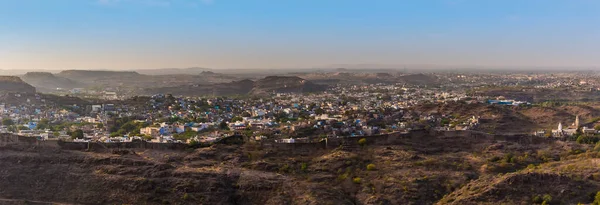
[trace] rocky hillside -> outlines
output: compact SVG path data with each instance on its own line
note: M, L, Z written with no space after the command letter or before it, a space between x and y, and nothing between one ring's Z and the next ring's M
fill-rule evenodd
M478 103L470 104L458 102L450 102L441 104L424 104L411 108L414 112L424 114L453 116L460 120L464 120L471 117L476 116L480 117L481 125L475 129L486 132L501 133L530 133L535 131L544 130L549 131L557 128L558 123L568 126L574 123L576 116L580 116L582 126L587 126L591 128L600 123L597 116L600 116L600 103L575 104L554 106L541 106L537 105L527 106L514 106L492 105L484 103Z
M208 68L204 68L194 67L192 68L171 68L155 69L137 70L138 73L146 75L196 75L199 73L207 71L211 71L212 70Z
M158 94L170 94L178 96L194 96L217 95L223 96L230 95L243 95L249 93L252 89L254 85L254 82L250 80L242 80L228 83L206 84L198 84L181 86L169 87L165 87L153 88L145 89L142 93L149 95Z
M246 80L235 81L226 83L204 84L197 84L181 86L150 88L144 90L143 93L149 95L163 93L176 95L189 96L218 95L245 95L250 94L254 95L269 94L275 92L296 93L325 91L326 87L322 85L318 85L303 79L296 77L289 77L272 76L256 81L246 79ZM205 75L217 75L210 73L202 73Z
M314 92L318 92L326 90L325 86L315 84L311 82L301 78L294 76L269 76L260 80L259 80L254 83L254 87L251 92L252 94L256 94L279 93L293 93Z
M242 145L230 145L220 144L194 150L181 151L165 150L123 149L100 153L80 151L70 151L47 147L32 147L0 146L0 188L0 200L87 204L307 204L536 204L542 203L561 204L591 203L596 192L600 190L599 164L600 148L568 142L547 140L542 138L506 139L483 136L461 135L452 136L426 135L418 137L409 137L380 144L371 142L363 146L357 146L358 137L349 141L353 146L325 149L314 149L298 147L285 149L248 142Z
M406 74L394 72L366 73L344 72L335 72L331 73L310 73L300 74L299 77L309 80L316 83L323 84L336 84L340 83L345 84L378 84L376 83L393 84L402 83L412 85L430 85L430 86L439 84L438 80L435 76L431 75L423 74Z
M401 83L404 83L412 85L434 85L438 84L438 81L436 77L430 75L422 74L410 74L408 75L404 75L397 77L397 81Z
M0 92L8 92L29 93L35 93L36 91L35 87L32 86L23 81L21 78L14 76L0 76Z
M591 203L593 194L599 190L598 148L568 142L541 140L510 140L470 135L446 137L439 135L403 138L393 143L378 144L368 143L364 146L344 146L327 150L302 148L276 149L250 142L242 145L214 145L210 147L184 151L154 150L115 150L104 153L62 150L49 147L36 147L0 146L0 166L4 168L0 173L0 200L87 204L305 204L521 204L543 203L538 198L550 199L551 204Z
M116 71L103 71L81 70L66 70L56 74L56 76L71 79L73 80L76 79L80 81L92 81L97 80L104 79L119 78L117 79L125 78L129 78L142 77L139 73L131 71L122 71L124 72Z

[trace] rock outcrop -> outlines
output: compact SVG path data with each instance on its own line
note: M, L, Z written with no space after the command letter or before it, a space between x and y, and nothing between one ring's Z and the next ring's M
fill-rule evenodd
M71 89L79 87L86 87L83 83L70 79L56 76L54 74L47 72L29 72L22 76L22 79L36 88L39 92L50 92L54 91L58 89Z
M307 80L294 76L269 76L254 83L254 87L251 92L251 94L263 94L275 92L276 93L293 93L316 92L325 91L326 87L322 85L318 85L311 82Z
M21 78L14 76L0 76L0 92L4 92L27 93L35 93L36 91L35 87L32 86L23 81Z

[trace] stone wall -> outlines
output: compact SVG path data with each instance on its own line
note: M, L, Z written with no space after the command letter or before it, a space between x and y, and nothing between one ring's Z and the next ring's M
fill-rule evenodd
M143 141L115 143L87 142L69 142L54 140L47 140L45 141L39 140L34 137L27 137L15 135L14 134L2 133L0 136L0 147L14 147L29 148L33 147L38 148L58 148L66 150L85 150L103 152L107 152L116 149L146 149L169 150L184 150L188 147L186 144L172 143L151 143Z
M102 152L106 152L117 149L145 149L168 150L184 150L188 147L186 144L174 143L152 143L143 141L129 142L112 143L92 142L67 142L61 141L57 143L61 149L70 150L84 150Z
M554 139L533 136L525 134L495 135L477 131L466 130L452 131L436 131L416 130L408 133L395 133L371 136L339 138L332 138L316 143L285 143L263 142L263 146L266 148L271 148L280 151L289 151L295 153L306 153L319 150L339 148L344 145L349 146L358 146L358 140L363 138L366 139L368 145L388 145L401 144L410 141L417 142L421 140L431 140L434 138L444 138L448 139L457 138L456 140L464 140L463 142L468 143L471 141L485 140L492 141L507 141L528 144L550 143Z
M28 137L20 136L8 133L1 133L0 136L0 147L5 147L9 146L14 147L38 147L43 146L56 147L56 141L40 141L33 137Z
M407 141L412 141L417 142L421 140L430 140L433 138L462 138L467 142L471 140L480 140L507 141L528 144L550 143L553 139L522 134L500 135L498 134L494 135L476 131L440 131L440 132L421 130L416 130L408 133L396 133L359 137L337 138L332 138L315 143L276 143L272 141L262 141L262 147L283 151L288 151L294 153L309 153L318 150L334 149L343 146L358 146L358 141L363 138L366 139L368 145L386 145L401 144ZM51 140L47 141L41 141L31 137L26 137L3 133L0 136L0 147L14 146L23 147L47 147L58 148L66 150L79 150L84 151L107 152L117 149L145 149L168 150L184 150L188 148L188 144L170 143L152 143L143 141L114 143L88 142L75 142L55 141Z

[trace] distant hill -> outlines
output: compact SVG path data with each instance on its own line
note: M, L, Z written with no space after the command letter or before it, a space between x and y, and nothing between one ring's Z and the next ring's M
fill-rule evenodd
M215 95L240 95L247 94L253 87L254 82L250 80L243 80L241 81L236 81L228 83L207 84L203 85L198 84L182 86L163 87L155 88L151 88L145 89L142 93L147 95L160 94L170 94L180 96L192 96Z
M190 96L213 95L242 95L251 94L255 95L260 94L266 94L274 92L299 93L306 92L314 92L323 91L327 88L323 85L319 85L297 77L271 76L257 81L247 80L235 81L227 83L208 84L202 85L198 84L185 86L177 86L145 89L142 93L149 95L162 93L167 94Z
M438 83L436 78L434 76L423 74L411 74L407 75L400 76L396 79L400 82L403 82L408 84L417 85L433 85Z
M58 77L51 73L47 72L29 72L21 77L24 81L30 84L36 88L39 92L49 92L54 91L58 88L67 89L71 89L79 87L84 87L85 84L74 80L62 77Z
M82 70L66 70L56 74L56 76L66 78L73 80L85 81L90 80L94 80L112 78L128 78L141 77L141 75L134 71L102 71Z
M318 85L304 79L294 76L269 76L254 83L254 87L251 92L251 94L263 94L275 92L278 93L293 93L314 92L325 91L326 87L322 85Z
M146 75L178 75L182 74L193 75L197 75L203 72L207 71L211 71L211 69L194 67L195 68L171 68L155 69L141 70L137 70L138 73Z
M35 93L36 91L35 87L32 86L23 81L22 79L16 76L0 76L0 92L8 92L29 93Z
M387 84L403 83L411 85L435 85L439 84L438 80L435 76L426 74L408 74L408 75L398 72L350 72L344 69L337 70L342 72L316 73L308 73L300 75L298 77L322 84L350 84L354 85L359 84L376 84L380 83Z

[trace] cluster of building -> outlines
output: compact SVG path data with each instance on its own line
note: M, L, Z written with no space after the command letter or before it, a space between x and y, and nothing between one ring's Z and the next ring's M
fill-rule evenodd
M240 134L248 135L257 140L272 139L285 143L311 141L334 137L357 137L424 129L433 129L441 131L477 129L481 125L480 116L456 116L433 113L417 112L411 108L426 104L438 104L458 102L471 103L485 103L495 105L529 105L529 102L496 98L499 96L475 96L467 93L467 87L486 86L483 82L498 78L504 80L493 80L498 85L524 85L534 82L541 86L548 80L537 75L515 74L504 78L500 75L488 74L455 75L447 74L436 76L443 82L449 82L441 86L410 86L406 84L374 84L330 87L326 92L301 94L297 93L274 93L267 97L178 97L170 95L158 95L120 100L116 92L93 93L101 96L97 103L71 104L48 102L41 95L10 96L27 103L8 103L0 104L0 119L11 119L13 124L0 126L0 132L11 132L47 140L57 139L83 141L122 142L141 140L159 143L186 143L197 142L210 143L231 135ZM573 135L579 128L577 119L575 125L565 128L561 124L557 129L552 131L552 136L559 137ZM571 85L586 86L595 85L594 80L586 80ZM593 132L593 129L583 127L582 132Z
M562 121L558 123L557 129L554 129L549 133L543 130L540 130L533 133L533 135L541 137L565 138L566 138L578 135L595 135L600 133L599 131L593 128L581 125L579 116L577 115L574 122L569 126L563 126Z
M0 119L10 119L14 124L0 126L0 132L11 132L26 136L37 137L44 140L67 140L84 141L123 142L142 140L159 143L213 142L222 138L236 134L250 135L255 140L274 139L284 142L312 141L330 137L356 137L398 132L405 132L415 129L431 128L442 129L471 129L477 126L478 118L464 120L450 119L453 124L441 123L449 117L411 112L410 107L422 103L437 103L463 101L468 98L466 94L459 92L443 91L437 88L408 87L404 85L393 85L375 84L362 86L340 86L331 88L326 92L315 94L275 93L268 97L229 98L225 97L177 97L169 95L157 95L146 97L139 97L110 103L61 105L48 102L41 96L21 96L31 103L7 104L0 105Z

